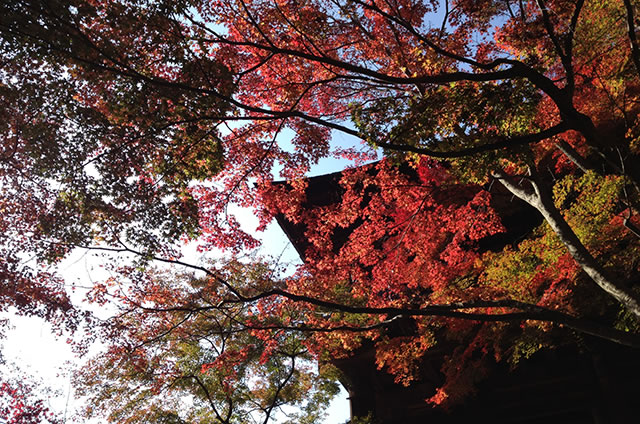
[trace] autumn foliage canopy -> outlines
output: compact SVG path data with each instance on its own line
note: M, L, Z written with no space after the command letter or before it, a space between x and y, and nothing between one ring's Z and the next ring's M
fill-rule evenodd
M438 344L451 347L442 369L444 385L424 400L443 407L465 399L489 362L506 361L514 365L540 350L592 337L639 348L640 182L640 46L636 37L640 6L633 0L446 1L396 0L183 0L179 1L21 0L0 5L0 310L44 317L62 332L89 325L92 335L76 346L81 353L95 337L107 347L76 375L77 386L90 400L86 415L106 413L112 422L248 422L251 417L268 423L286 403L299 407L290 422L315 422L335 391L338 375L328 359L351 356L364 346L374 346L376 365L392 375L398 384L412 385L425 353ZM77 248L101 252L111 278L91 284L86 300L116 312L109 320L97 320L72 301L55 266ZM303 265L286 270L272 258L245 255L260 244L255 233L241 226L233 212L237 206L251 208L263 229L276 218L301 230ZM312 201L308 171L327 156L348 159L350 166L333 181L327 201ZM201 254L223 251L226 259L191 261L179 252L184 242L196 243ZM529 211L526 226L507 219L517 211Z

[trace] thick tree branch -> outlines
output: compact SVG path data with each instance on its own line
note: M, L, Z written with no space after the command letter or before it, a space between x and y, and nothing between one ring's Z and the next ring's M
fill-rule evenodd
M570 144L563 140L558 140L555 144L562 153L566 156L581 170L586 173L590 170L595 170L587 161L587 160L578 153Z
M385 83L414 85L415 84L447 84L452 82L467 81L485 82L522 77L523 66L529 69L526 65L519 63L515 66L502 70L484 72L478 73L458 71L412 77L402 77L387 74L370 69L363 66L343 61L332 57L320 56L314 54L285 47L274 47L247 40L241 41L232 40L218 35L218 38L202 40L213 43L244 47L252 47L276 55L284 55L308 60L313 62L327 65L355 74L366 76Z
M529 304L521 304L520 307L532 309L528 311L510 312L505 313L461 312L462 305L436 305L421 309L412 309L396 308L393 316L376 324L361 326L338 325L325 327L302 325L281 325L273 324L263 325L242 323L247 329L258 330L284 330L317 333L344 332L359 333L386 328L395 321L403 318L421 316L450 318L481 322L505 322L520 323L526 321L538 321L549 322L556 325L565 326L583 334L587 334L619 344L636 348L640 348L640 336L632 333L621 331L583 319L570 316L561 312L548 309ZM518 302L509 300L493 301L493 306L476 306L472 302L465 304L468 309L505 308L515 308ZM352 312L357 309L352 309L350 313L365 313L373 315L389 315L388 311L381 312L379 308L373 308L366 312ZM336 305L340 307L345 305Z
M300 303L305 303L330 310L354 314L365 314L395 316L399 315L416 317L421 316L441 317L483 322L520 322L528 320L544 321L570 328L581 333L590 335L624 345L640 348L640 336L611 328L560 312L524 302L506 299L492 301L480 300L439 305L430 305L420 308L352 306L289 292L281 289L274 289L255 294L245 294L211 269L179 260L154 256L152 260L159 262L178 265L194 270L202 272L227 289L235 298L226 299L216 305L197 306L191 305L161 309L157 311L187 311L196 312L217 309L228 303L252 303L272 297L279 297ZM123 248L109 248L85 246L77 246L88 249L130 253L147 257L143 253L123 245ZM481 312L465 312L465 310L487 309L506 308L516 310L503 313ZM513 186L516 197L525 192L516 185L507 181L508 186ZM341 330L349 331L348 327ZM507 178L503 176L501 181ZM529 193L525 197L533 195Z
M403 145L387 142L377 142L376 144L385 149L397 151L415 153L440 158L456 158L468 156L473 154L531 144L545 140L568 130L569 126L564 122L560 123L538 133L516 136L507 138L494 142L454 151L438 151L426 148L407 145Z
M615 298L628 310L635 315L640 317L640 301L629 289L615 282L582 243L554 204L551 195L532 179L530 180L531 186L526 188L519 185L510 177L501 172L494 172L493 176L499 180L512 194L528 203L539 211L556 234L565 245L572 256L587 275L606 292Z

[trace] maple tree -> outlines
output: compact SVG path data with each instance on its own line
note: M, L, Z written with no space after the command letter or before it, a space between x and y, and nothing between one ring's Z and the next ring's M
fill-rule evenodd
M242 369L286 363L281 353L258 361L270 338L285 347L306 346L302 359L350 354L366 339L376 344L378 365L390 371L400 383L409 384L422 356L443 330L463 345L449 361L478 367L477 352L483 360L521 357L558 342L556 324L634 346L639 309L637 283L638 251L638 86L640 55L635 27L637 7L633 1L380 1L376 0L278 1L22 1L0 6L2 118L2 282L9 288L0 307L17 306L20 312L41 315L74 329L79 317L50 267L77 246L107 245L113 250L138 254L143 261L158 258L178 265L176 240L198 240L203 251L219 248L235 253L259 244L227 210L231 204L254 208L265 226L277 213L307 228L306 264L291 279L264 278L246 284L217 271L207 281L224 291L219 301L232 303L237 312L189 303L191 293L206 290L196 278L168 291L167 280L121 270L124 283L146 287L131 293L98 286L128 311L112 324L131 331L125 335L102 333L114 346L85 378L117 358L134 374L109 375L113 380L141 379L150 384L149 397L165 390L168 377L181 381L174 368L157 377L149 364L181 364L193 371L208 360L192 338L206 320L203 310L237 318L246 334L231 337L234 346L256 344L255 352L229 347L230 357L242 354ZM343 155L361 164L375 157L379 147L389 158L377 164L345 172L340 182L341 197L331 204L307 208L305 174L321 157ZM494 198L498 185L539 211L546 223L492 252L481 244L504 230ZM258 395L262 413L285 400L285 386L264 376L271 386L251 387L249 373L242 375L246 389L237 399L221 391L210 413L223 423L245 415L251 398ZM447 384L430 399L435 403L453 402L473 387L462 367L446 367ZM370 143L361 150L330 145L335 132L355 136ZM411 333L393 338L386 329L397 316L411 316ZM133 421L141 419L124 394L98 390L101 396L118 398ZM139 370L145 339L160 352ZM225 379L214 366L197 378ZM290 185L270 185L275 168ZM591 318L603 319L630 333L592 323ZM173 326L191 312L195 321ZM511 322L523 322L514 337ZM349 232L339 243L335 233ZM292 132L291 145L281 141ZM229 330L212 329L216 337ZM207 392L195 387L194 397Z

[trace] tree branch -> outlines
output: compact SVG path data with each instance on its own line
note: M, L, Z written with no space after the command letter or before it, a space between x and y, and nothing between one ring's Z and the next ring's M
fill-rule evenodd
M491 301L479 300L468 302L460 302L442 305L430 305L420 308L352 306L289 292L285 290L275 289L247 296L226 280L210 269L178 260L153 256L152 260L181 266L202 272L229 290L235 299L227 299L216 305L175 307L157 310L161 311L202 311L218 309L225 303L251 303L272 297L280 297L299 303L305 303L330 310L354 314L419 316L441 317L484 322L520 322L528 320L544 321L567 327L579 332L640 349L640 336L605 326L553 310L536 305L509 299ZM490 309L493 308L509 308L517 311L502 313L463 312L472 309ZM140 252L125 246L121 249L92 247L96 250L119 251L145 256ZM299 327L300 331L304 331L304 327ZM341 330L349 331L348 327Z
M499 180L512 194L528 203L539 211L553 230L582 269L597 285L620 302L623 306L636 316L640 317L640 301L629 289L615 282L582 243L554 204L551 195L544 190L534 179L529 179L532 187L524 188L515 183L512 178L499 171L493 173L493 177Z
M494 142L455 151L438 151L422 147L403 145L387 142L377 142L376 144L385 149L404 152L410 152L440 158L456 158L463 157L478 153L531 144L550 138L563 132L569 130L569 124L562 122L547 129L537 133L511 137Z
M627 32L631 48L632 58L637 72L640 76L640 49L637 38L635 30L635 20L633 6L630 0L623 0L626 11L627 23Z

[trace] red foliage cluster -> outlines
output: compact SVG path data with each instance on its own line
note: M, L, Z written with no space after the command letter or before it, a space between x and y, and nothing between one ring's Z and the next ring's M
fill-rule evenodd
M53 414L45 404L44 400L34 397L32 391L34 388L27 385L23 382L15 381L0 383L0 419L7 424L42 424L46 423L55 424L61 421Z

